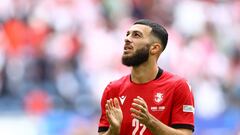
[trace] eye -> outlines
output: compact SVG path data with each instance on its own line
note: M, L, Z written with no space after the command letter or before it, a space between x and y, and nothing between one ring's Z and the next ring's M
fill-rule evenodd
M129 34L129 32L127 32L126 35L127 37Z
M134 33L134 37L140 37L140 34L136 33Z

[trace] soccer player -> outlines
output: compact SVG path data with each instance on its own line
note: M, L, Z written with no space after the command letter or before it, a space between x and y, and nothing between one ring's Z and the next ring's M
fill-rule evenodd
M100 118L98 131L100 135L191 135L194 130L194 101L191 89L185 79L161 69L157 64L157 61L160 55L164 50L167 44L168 38L168 34L164 27L149 20L137 20L129 29L126 34L124 49L122 57L122 63L127 66L131 66L131 74L123 77L118 80L112 82L106 87L102 96L101 105L102 113Z

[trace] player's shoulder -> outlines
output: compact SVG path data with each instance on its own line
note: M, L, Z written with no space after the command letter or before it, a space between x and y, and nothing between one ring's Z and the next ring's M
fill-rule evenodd
M172 86L174 86L175 89L178 89L182 91L184 90L188 91L189 89L191 92L191 88L190 84L187 79L179 75L169 72L166 71L165 73L165 77L168 81L168 84Z
M173 72L164 71L163 74L163 79L168 80L168 81L176 83L177 82L186 82L186 79L183 77L179 75L172 73Z
M110 89L119 89L120 88L123 83L124 85L124 82L128 81L130 77L130 75L124 75L126 76L122 76L121 78L114 80L109 83L107 87Z

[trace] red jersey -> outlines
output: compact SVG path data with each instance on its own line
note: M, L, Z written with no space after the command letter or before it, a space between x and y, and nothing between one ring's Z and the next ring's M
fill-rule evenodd
M168 72L160 70L162 71L160 76L154 80L143 84L137 84L131 81L130 75L125 76L120 79L116 81L111 82L105 89L102 97L101 104L102 114L100 118L98 132L107 131L109 124L106 116L105 107L106 101L111 98L117 97L119 99L122 112L123 112L123 118L120 133L122 135L151 135L151 132L142 124L138 120L133 118L130 114L130 110L133 99L139 96L144 99L148 106L148 111L155 117L163 123L171 127L176 128L185 128L194 130L194 102L193 95L191 89L186 80L178 76L172 74Z

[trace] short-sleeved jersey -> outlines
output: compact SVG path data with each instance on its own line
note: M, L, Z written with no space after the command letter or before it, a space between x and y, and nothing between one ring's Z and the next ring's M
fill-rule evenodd
M108 85L104 91L101 102L101 106L102 112L99 123L99 127L98 132L106 131L109 127L109 123L106 116L105 107L106 101L111 98L117 97L119 99L122 112L123 112L123 119L120 132L121 135L151 135L151 132L142 124L136 119L131 116L130 108L134 98L138 96L142 97L148 105L148 111L161 122L171 127L176 128L183 128L190 129L194 130L194 99L192 94L191 89L186 80L178 76L172 74L166 71L163 71L160 77L156 79L146 83L142 84L137 84L131 81L130 75L125 76L118 80L112 82Z

